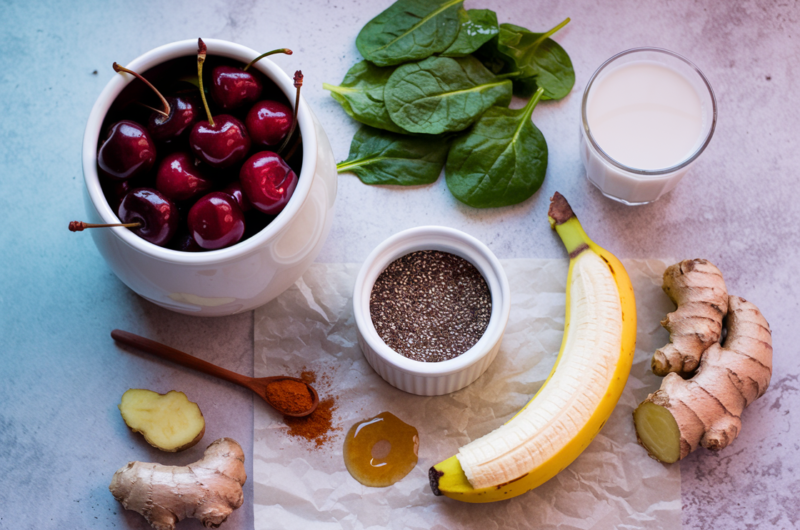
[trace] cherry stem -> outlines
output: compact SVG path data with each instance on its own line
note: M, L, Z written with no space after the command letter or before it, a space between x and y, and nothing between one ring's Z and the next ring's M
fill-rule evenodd
M276 153L279 154L286 148L296 128L297 122L297 118L301 88L303 83L303 73L299 70L294 73L294 85L296 88L296 99L294 108L292 125L283 143Z
M122 72L129 73L142 81L155 92L160 99L165 109L162 111L148 107L166 117L169 117L171 110L169 105L166 99L149 81L139 74L131 70L121 66L115 62L112 65L115 72L119 73Z
M284 160L288 162L292 157L301 143L301 139L302 138L298 137L293 144L289 151L288 151Z
M282 53L287 55L291 55L293 54L292 50L285 48L277 49L265 53L259 56L254 59L243 68L243 71L247 71L252 65L261 59L267 56L275 54Z
M203 88L203 78L202 74L203 64L206 58L207 51L207 47L200 37L198 40L198 54L197 59L198 71L199 87L201 96L208 118L208 122L212 127L215 125L213 119Z
M69 223L69 230L73 232L77 232L82 231L87 228L97 228L114 227L137 228L142 226L142 223L138 222L132 223L103 224L86 223L79 221L73 221Z
M144 103L140 102L137 101L136 104L151 110L160 114L164 114L159 110L155 108Z

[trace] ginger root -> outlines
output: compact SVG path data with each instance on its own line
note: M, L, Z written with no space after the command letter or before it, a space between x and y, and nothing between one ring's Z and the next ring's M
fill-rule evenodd
M243 486L247 478L244 466L244 454L238 442L228 438L221 438L209 445L202 459L186 466L168 466L155 463L130 462L115 473L109 488L114 497L127 509L140 513L157 530L174 530L176 523L188 517L199 519L205 527L217 528L236 509L243 504Z
M730 309L726 319L727 336L723 347L715 342L704 351L696 374L690 380L685 380L675 372L666 375L659 390L647 397L633 413L638 439L651 456L663 462L670 463L682 459L701 445L716 452L729 445L738 435L741 429L741 414L744 408L763 395L769 385L772 369L772 344L771 331L766 320L755 305L739 297L729 296L726 306Z
M142 434L150 445L167 452L178 452L193 446L203 437L205 430L205 421L198 405L190 401L183 392L171 391L166 394L160 394L146 389L130 389L123 394L118 408L125 422L131 430Z
M651 364L652 370L656 375L663 376L674 371L682 376L689 376L697 367L703 354L712 344L720 342L723 318L727 312L728 296L726 287L721 273L717 267L704 259L694 259L680 262L667 268L663 277L663 290L677 306L677 310L669 314L660 324L670 332L670 343L655 352Z

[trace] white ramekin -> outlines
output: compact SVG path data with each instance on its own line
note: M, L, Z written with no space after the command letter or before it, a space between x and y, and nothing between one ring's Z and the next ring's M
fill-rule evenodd
M413 394L433 396L454 392L474 382L489 366L497 355L509 317L510 305L510 295L508 281L500 262L488 247L473 237L455 229L436 226L424 226L403 231L389 238L372 251L362 266L355 284L353 302L359 345L368 362L383 379L399 389ZM484 334L472 348L458 357L442 362L423 362L410 359L396 352L384 343L378 334L371 319L369 306L371 292L377 278L390 263L407 254L418 250L437 250L447 252L468 260L480 271L487 283L491 293L492 307L489 324Z
M326 135L302 96L298 112L298 123L303 141L303 159L297 187L286 207L266 228L246 240L225 249L198 253L182 252L155 246L122 227L90 230L96 246L115 274L136 293L158 305L178 312L200 316L223 316L253 309L276 297L299 278L319 253L331 227L337 187L337 175L334 156ZM97 147L104 118L115 99L134 77L116 73L96 101L89 117L83 141L82 162L85 181L85 205L90 222L107 223L119 222L104 196L97 173ZM192 39L168 44L147 52L126 66L141 73L168 60L180 57L196 57L198 40ZM259 54L255 50L223 40L205 39L209 54L238 60L246 64ZM296 91L290 78L269 59L262 59L253 66L275 83L294 105Z

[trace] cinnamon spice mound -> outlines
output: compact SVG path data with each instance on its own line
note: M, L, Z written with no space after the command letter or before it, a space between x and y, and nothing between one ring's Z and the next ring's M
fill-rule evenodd
M300 413L309 410L314 402L307 386L303 383L296 381L285 379L272 382L266 387L266 393L269 401L282 411L290 413Z
M329 432L341 430L339 426L333 428L332 421L333 412L337 409L335 401L333 397L321 400L317 408L311 415L304 417L296 417L284 416L284 422L289 428L289 435L297 437L301 437L314 443L317 447L321 447L331 440Z

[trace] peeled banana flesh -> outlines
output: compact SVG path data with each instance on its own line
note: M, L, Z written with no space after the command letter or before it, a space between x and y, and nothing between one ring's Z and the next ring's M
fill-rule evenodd
M557 193L552 202L549 214L551 224L563 241L571 257L567 287L567 308L564 337L556 365L542 388L520 412L498 429L461 447L456 455L432 467L429 476L434 493L469 502L489 502L517 496L547 481L571 463L589 444L613 411L628 377L635 347L636 315L632 286L622 264L612 255L592 242L585 233L563 196Z

